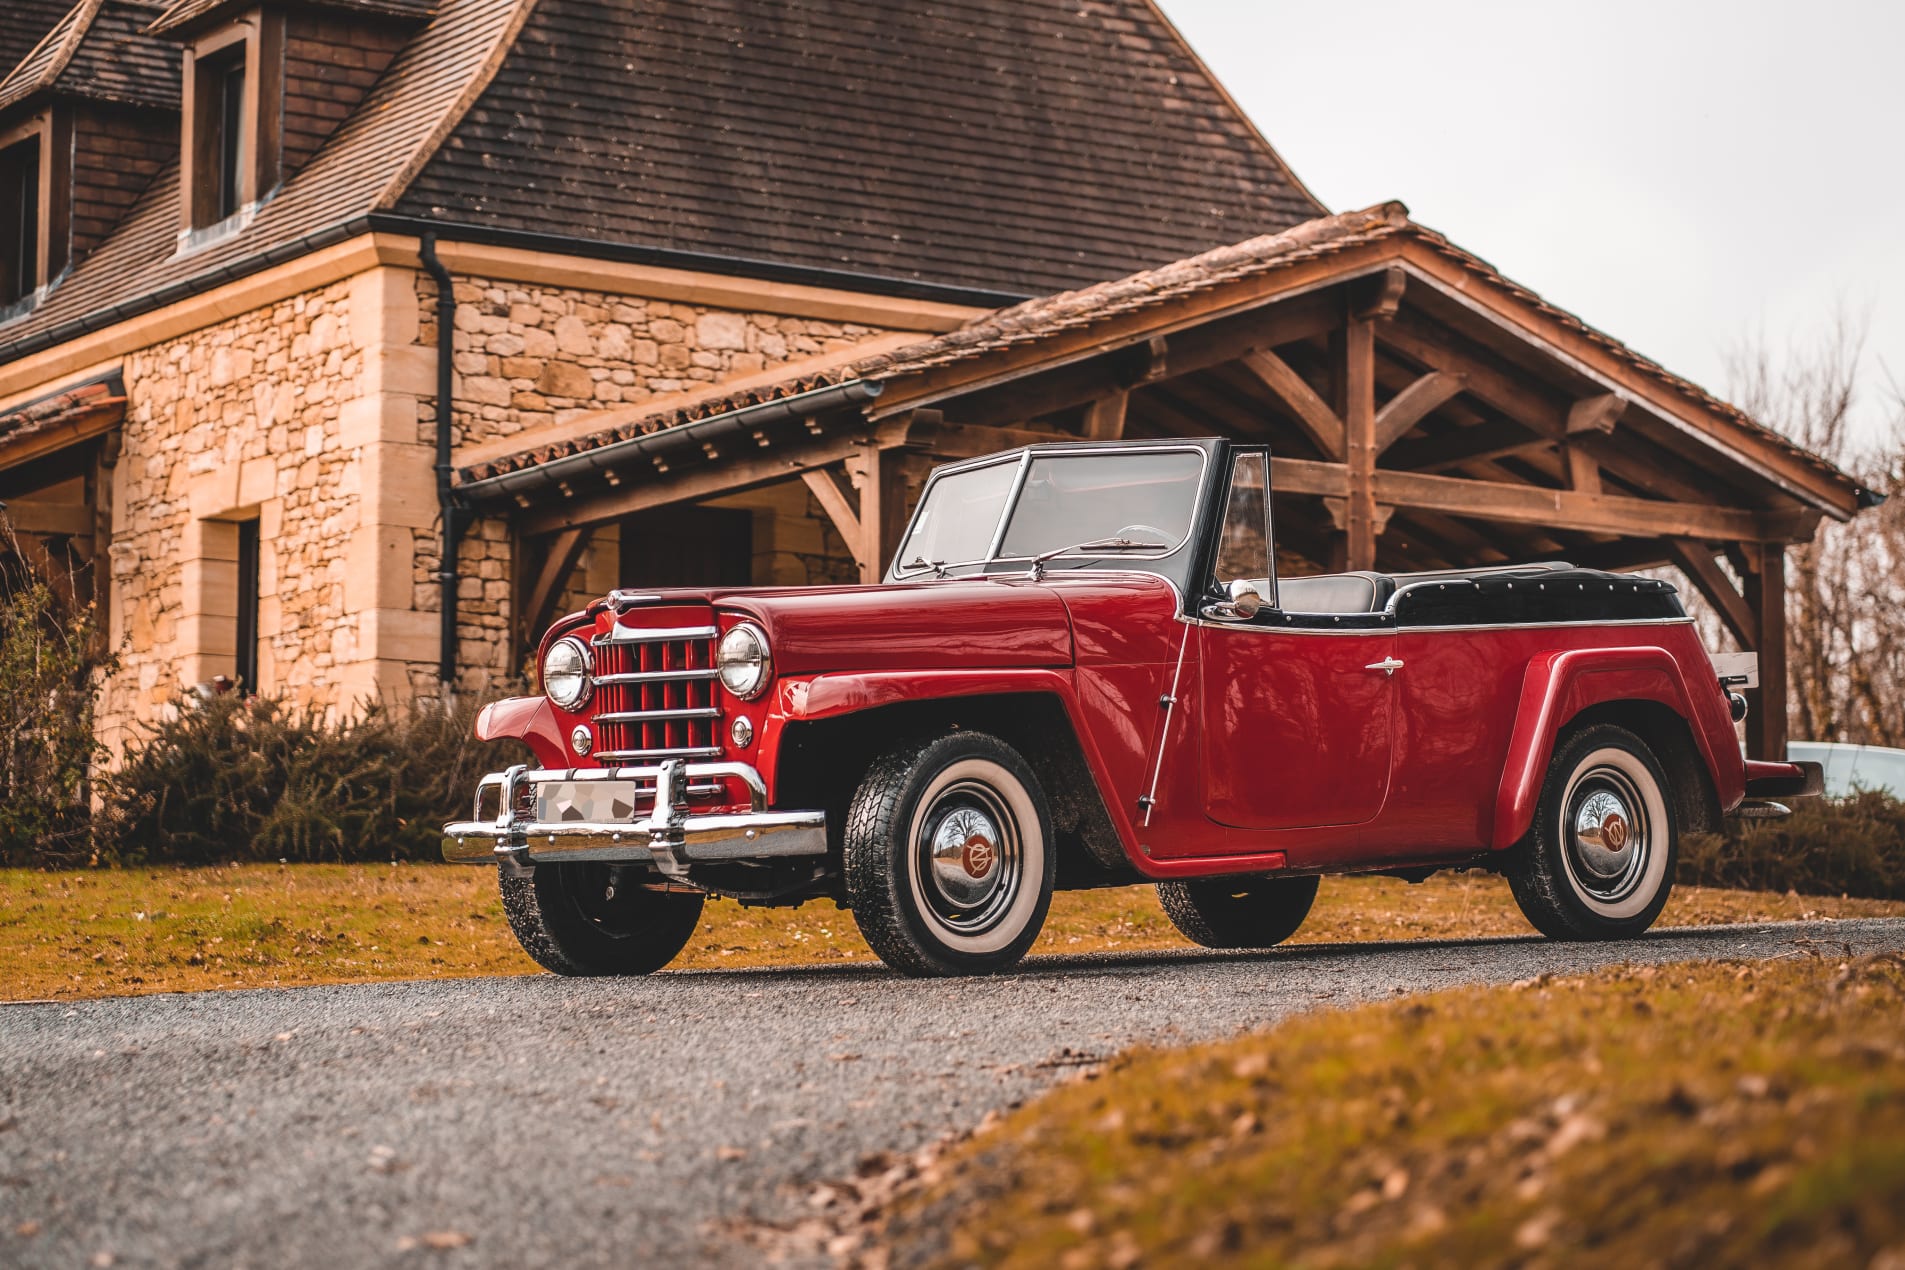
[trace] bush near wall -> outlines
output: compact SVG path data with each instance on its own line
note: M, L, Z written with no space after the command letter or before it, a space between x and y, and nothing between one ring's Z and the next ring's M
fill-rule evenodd
M1883 899L1905 899L1905 801L1869 790L1846 800L1805 799L1796 803L1793 817L1780 820L1733 820L1722 835L1691 835L1682 842L1677 880L1682 884L1756 890Z
M79 864L92 858L88 779L99 751L93 735L93 686L111 664L101 653L95 611L52 589L41 579L0 568L0 864Z
M522 746L479 742L472 732L477 705L469 702L446 711L425 703L397 707L371 706L344 723L328 723L319 712L265 699L227 696L188 706L129 749L124 764L101 781L103 804L94 826L101 857L114 862L199 864L238 861L336 862L440 859L440 824L463 815L481 774L528 757Z

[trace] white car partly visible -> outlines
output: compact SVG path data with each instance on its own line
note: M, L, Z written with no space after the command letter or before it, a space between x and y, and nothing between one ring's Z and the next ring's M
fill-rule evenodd
M1905 800L1905 749L1833 743L1793 741L1788 744L1788 760L1819 762L1824 768L1825 798L1845 798L1862 789L1883 792Z

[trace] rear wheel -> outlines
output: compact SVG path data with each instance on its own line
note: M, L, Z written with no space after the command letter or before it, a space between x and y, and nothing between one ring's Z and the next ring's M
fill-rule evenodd
M535 866L526 876L500 875L501 894L508 922L525 951L544 968L559 974L575 976L636 975L659 970L672 961L695 934L705 897L698 893L660 892L625 882L618 885L608 865L578 863L547 863Z
M1036 939L1049 907L1056 872L1046 800L1027 762L1011 746L988 734L960 731L901 747L875 761L853 797L844 829L844 884L857 925L873 950L891 967L918 976L987 973L1015 965Z
M1319 889L1318 876L1284 878L1236 877L1159 883L1156 888L1164 911L1183 936L1204 947L1222 949L1270 948L1292 937L1307 917Z
M1677 833L1663 769L1646 744L1634 733L1615 725L1598 723L1567 736L1557 745L1530 830L1510 852L1504 868L1521 910L1541 933L1557 939L1604 940L1640 935L1654 923L1670 896L1677 853Z

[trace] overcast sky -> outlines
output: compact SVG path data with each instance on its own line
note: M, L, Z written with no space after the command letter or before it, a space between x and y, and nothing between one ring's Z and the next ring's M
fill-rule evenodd
M1361 0L1353 4L1252 0L1161 0L1161 4L1298 175L1334 211L1400 198L1414 215L1552 301L1695 382L1725 394L1727 351L1762 333L1775 346L1816 333L1839 302L1869 318L1865 424L1873 426L1881 358L1905 382L1905 3L1894 0L1808 0L1804 3L1602 0L1590 5L1469 0Z

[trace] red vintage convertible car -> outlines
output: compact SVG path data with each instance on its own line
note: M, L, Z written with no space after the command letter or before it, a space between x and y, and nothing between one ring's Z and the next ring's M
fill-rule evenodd
M472 819L445 827L448 860L498 865L508 918L526 950L548 969L571 974L642 973L667 965L693 934L706 895L780 906L828 898L851 909L870 946L893 967L922 976L992 971L1013 965L1036 939L1054 889L1154 882L1180 931L1212 948L1267 948L1299 928L1326 873L1380 872L1418 879L1447 866L1501 870L1533 926L1555 938L1615 938L1646 931L1669 897L1678 839L1737 811L1778 814L1772 799L1818 792L1816 766L1742 761L1733 726L1744 705L1707 655L1671 584L1554 563L1425 574L1276 577L1266 449L1217 440L1040 445L936 469L881 586L616 592L553 625L539 648L543 694L489 705L478 736L521 738L538 760L482 779Z

